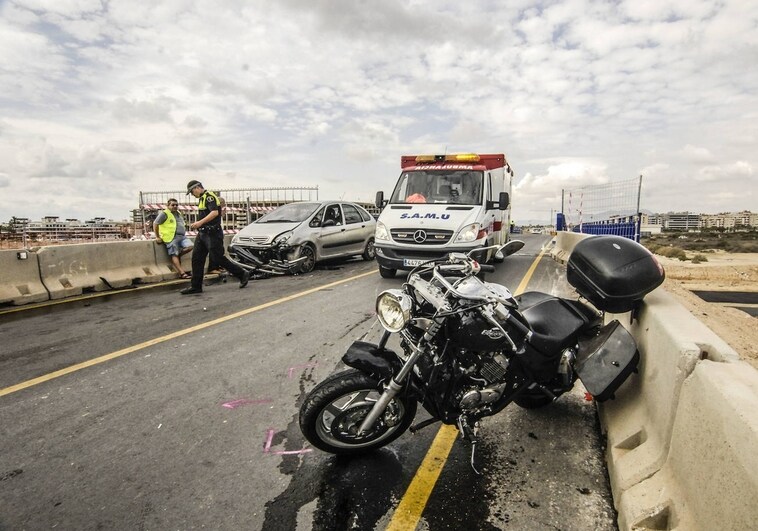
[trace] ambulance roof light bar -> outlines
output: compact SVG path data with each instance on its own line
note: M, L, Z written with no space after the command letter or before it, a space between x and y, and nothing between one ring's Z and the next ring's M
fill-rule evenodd
M453 154L449 155L420 155L415 158L415 162L420 163L449 162L466 162L470 163L475 162L479 162L480 158L478 154Z

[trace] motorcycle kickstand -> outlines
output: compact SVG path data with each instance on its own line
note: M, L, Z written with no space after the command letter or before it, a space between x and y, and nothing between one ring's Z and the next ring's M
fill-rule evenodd
M410 427L409 430L413 435L418 431L430 425L440 421L434 418L429 418Z
M467 418L466 420L462 414L458 419L458 426L463 438L469 441L471 445L471 449L470 466L477 475L482 475L477 469L475 465L475 458L476 446L478 442L479 421L475 422L473 429L468 423Z

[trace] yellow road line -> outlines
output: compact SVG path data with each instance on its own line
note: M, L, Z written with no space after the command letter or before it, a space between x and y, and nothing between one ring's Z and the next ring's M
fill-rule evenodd
M385 531L409 531L415 529L422 513L456 439L458 432L457 427L450 425L443 425L438 432L430 448L401 501L394 513L393 517Z
M153 339L77 364L53 372L0 390L0 396L4 396L54 379L125 355L155 345L244 316L271 307L326 289L354 280L371 275L376 274L376 270L357 275L304 291L209 321Z
M456 427L449 425L443 425L438 432L431 446L399 504L385 531L415 531L423 511L455 441L458 431ZM545 252L544 248L535 259L516 290L515 294L519 294L524 291Z
M514 293L514 296L523 293L525 290L527 285L546 250L543 248L540 253L533 262Z

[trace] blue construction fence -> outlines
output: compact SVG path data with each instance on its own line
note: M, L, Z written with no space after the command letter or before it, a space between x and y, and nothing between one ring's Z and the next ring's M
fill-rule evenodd
M614 220L610 220L594 221L580 224L572 227L568 227L563 213L557 213L556 228L559 231L563 230L594 235L615 235L625 237L639 243L640 240L641 216L636 216L637 221L627 222L618 222Z

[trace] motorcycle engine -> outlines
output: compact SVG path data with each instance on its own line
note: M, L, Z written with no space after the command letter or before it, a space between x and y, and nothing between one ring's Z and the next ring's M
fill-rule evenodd
M458 395L458 404L462 410L471 410L499 399L505 389L505 379L509 363L508 359L502 352L482 353L468 351L459 353L459 361L468 360L468 366L466 370L468 383L461 386Z

